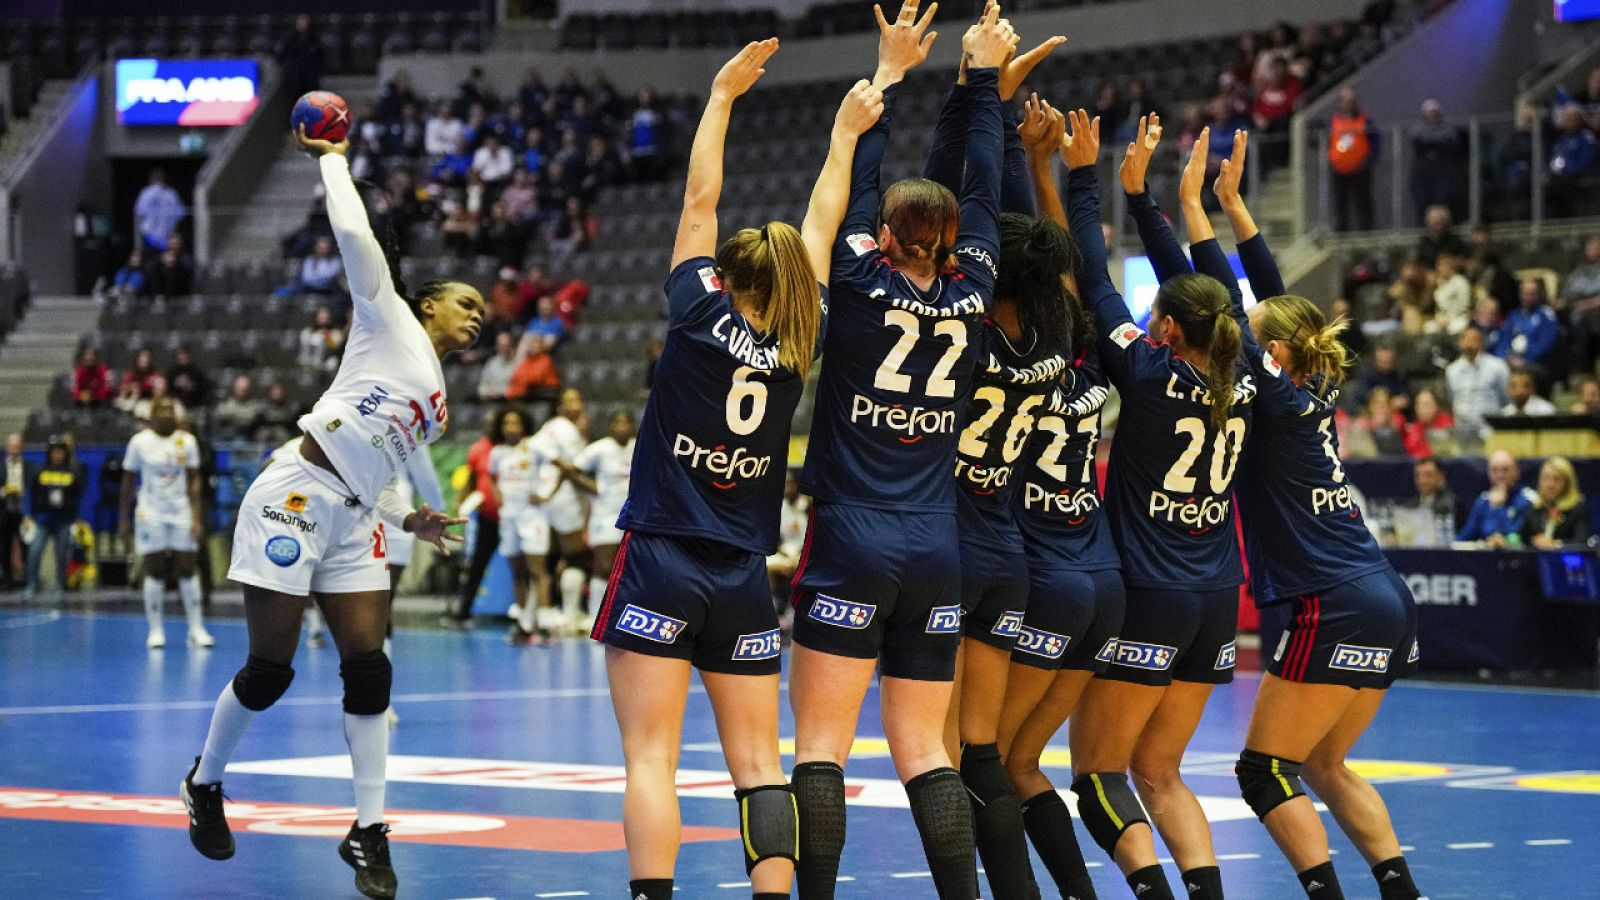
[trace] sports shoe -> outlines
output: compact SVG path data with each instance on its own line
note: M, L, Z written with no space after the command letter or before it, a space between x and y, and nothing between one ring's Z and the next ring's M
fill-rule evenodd
M534 636L528 632L524 631L520 626L514 624L507 634L507 644L513 646L520 646L529 644L533 642Z
M147 648L152 650L164 648L166 643L164 630L157 628L149 630L146 643Z
M395 728L399 724L400 718L392 705L385 710L386 720L389 728Z
M214 646L214 637L202 627L189 629L187 637L188 643L195 646L204 648Z
M220 784L197 784L192 781L201 759L197 755L193 766L180 785L180 796L189 814L189 833L193 846L205 857L216 860L227 860L235 854L235 843L225 816L223 803L226 798Z
M389 826L380 822L362 829L354 822L351 829L339 846L339 856L356 871L355 883L357 890L367 897L382 900L396 897L397 879L391 864L388 839Z
M523 605L519 602L514 602L508 609L506 613L506 618L515 621L520 621L523 610Z

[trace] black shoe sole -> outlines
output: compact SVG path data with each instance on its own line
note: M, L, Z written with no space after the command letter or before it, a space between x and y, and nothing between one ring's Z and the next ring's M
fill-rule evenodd
M362 876L372 870L360 866L349 849L349 841L341 841L338 850L340 858L355 872L355 888L365 896L374 900L392 900L396 895L396 890L387 891L362 883Z
M222 850L209 849L201 844L197 829L192 823L192 812L190 812L191 820L188 830L191 843L202 856L212 860L223 861L230 859L235 855L236 847L230 831L227 847ZM189 784L187 776L184 781L180 783L180 797L183 801L187 812L192 809L192 800L189 794Z

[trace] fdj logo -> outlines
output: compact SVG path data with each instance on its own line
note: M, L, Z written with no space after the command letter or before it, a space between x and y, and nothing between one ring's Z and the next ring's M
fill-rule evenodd
M1053 660L1060 659L1068 645L1069 637L1025 626L1018 636L1016 647L1018 651Z
M651 641L664 644L672 644L686 625L684 621L666 616L628 604L624 609L616 625L618 630Z
M357 411L364 417L368 416L377 411L389 394L387 390L375 384L366 397L356 404Z
M1218 671L1232 669L1235 667L1236 659L1236 643L1231 641L1220 649L1214 669Z
M1022 629L1023 616L1021 612L1009 611L1002 615L991 630L992 634L1003 637L1017 637Z
M731 659L738 661L748 661L776 658L781 653L781 638L778 629L773 629L762 633L740 635Z
M1117 641L1115 663L1122 666L1157 671L1167 671L1175 661L1176 647L1164 645L1123 641Z
M876 609L875 605L846 601L818 594L811 605L808 615L817 621L854 630L865 629L871 621Z
M272 538L266 543L264 552L269 561L280 567L288 567L294 565L301 556L301 548L299 542L293 537L280 535Z
M1114 659L1119 641L1115 638L1109 638L1095 657L1096 662L1111 663Z
M1387 671L1391 650L1354 645L1338 644L1335 649L1329 664L1330 668L1356 672L1383 673Z
M962 610L959 604L950 606L936 607L931 610L925 631L930 634L952 634L960 631Z

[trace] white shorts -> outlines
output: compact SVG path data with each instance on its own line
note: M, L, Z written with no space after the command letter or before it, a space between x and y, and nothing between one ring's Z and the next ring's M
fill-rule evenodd
M500 554L509 560L521 556L542 556L550 553L551 531L544 514L539 508L530 507L513 511L502 509L500 527Z
M541 509L552 532L556 534L571 534L584 531L587 523L587 515L584 507L575 490L568 485L564 485L551 500L542 505Z
M414 548L417 540L414 534L393 529L386 529L387 545L386 561L389 567L403 567L409 565L413 557Z
M143 556L170 551L180 553L197 553L197 543L194 538L190 521L163 520L149 520L137 515L134 527L134 542L136 555Z
M359 504L347 505L349 493L336 477L296 455L266 468L251 485L242 501L233 541L233 557L227 577L241 583L296 596L318 593L387 592L390 584L384 543L380 538L376 510Z
M591 515L588 526L588 543L591 548L606 546L616 546L620 545L625 534L615 526L617 516L607 512L601 515Z

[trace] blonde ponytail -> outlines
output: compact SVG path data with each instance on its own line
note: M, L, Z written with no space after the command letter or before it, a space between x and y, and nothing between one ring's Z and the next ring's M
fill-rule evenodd
M1336 387L1345 379L1349 364L1348 350L1340 338L1349 323L1342 318L1330 324L1320 309L1308 299L1293 295L1283 295L1262 300L1264 312L1256 329L1259 342L1278 341L1289 348L1292 375L1308 380L1319 379L1324 390Z
M1209 363L1206 378L1210 399L1212 425L1220 431L1226 425L1234 400L1235 369L1241 352L1241 332L1238 324L1232 317L1231 308L1225 308L1217 314L1212 331L1212 337L1208 352Z
M751 293L760 299L766 332L776 336L779 342L778 363L805 377L814 358L821 318L818 282L802 237L792 225L774 221L759 229L745 228L726 240L718 250L716 261L726 288L737 293Z

